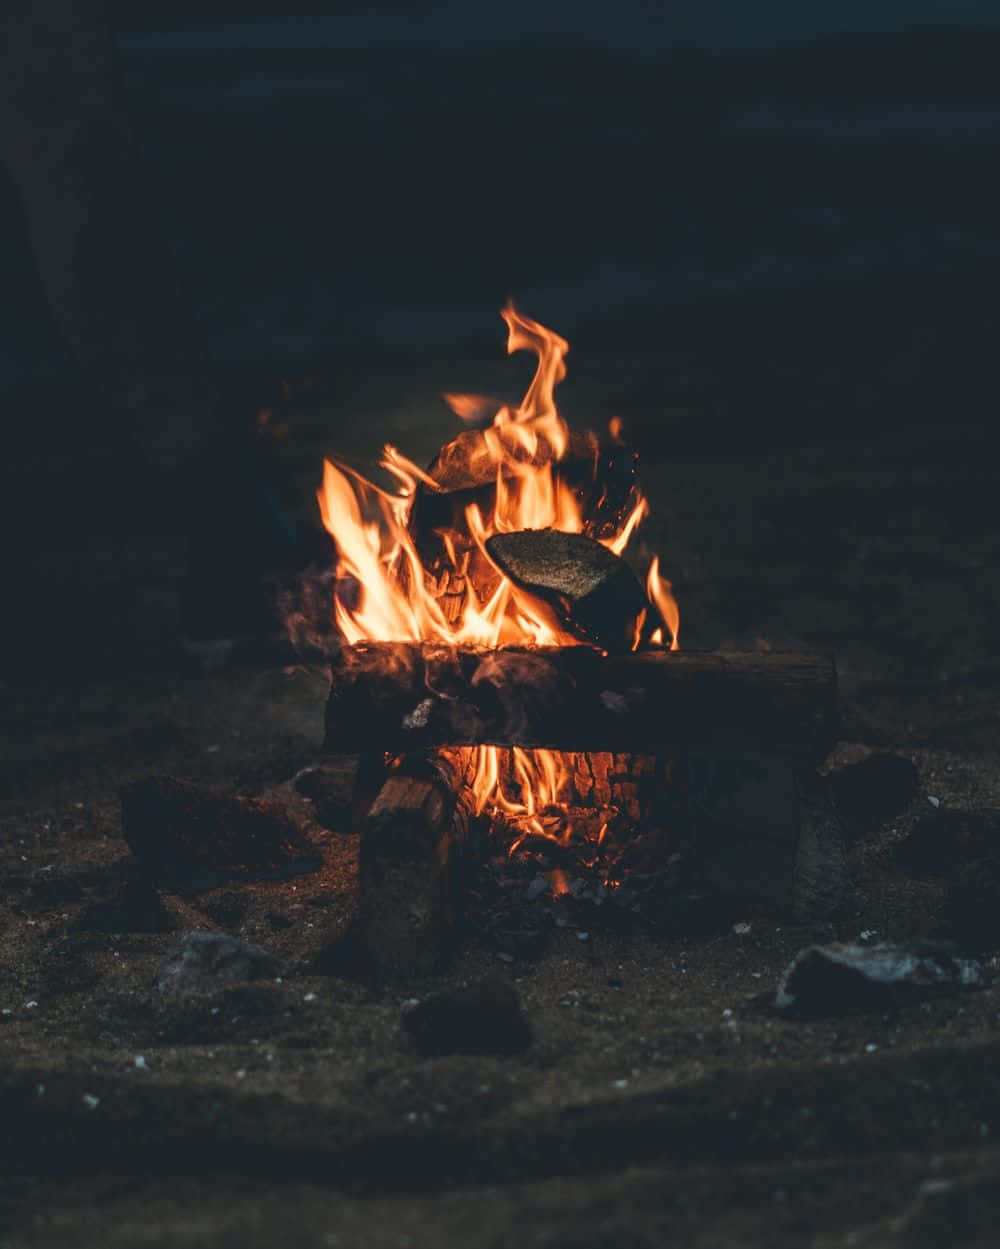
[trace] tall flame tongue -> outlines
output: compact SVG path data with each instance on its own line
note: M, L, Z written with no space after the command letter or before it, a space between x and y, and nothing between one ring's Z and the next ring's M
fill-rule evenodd
M525 644L574 644L579 640L563 631L547 604L515 586L490 560L484 543L495 533L548 528L575 533L584 531L583 506L556 470L569 445L569 432L554 403L554 388L565 375L566 340L508 306L501 312L508 328L507 354L526 348L536 353L539 366L519 406L502 405L482 433L482 451L496 482L494 507L486 516L475 503L465 508L464 533L442 534L452 573L467 571L470 541L500 580L484 602L467 578L464 603L456 618L444 612L437 578L426 570L407 525L418 484L437 493L439 484L392 446L386 446L380 464L398 483L395 494L382 489L344 465L326 461L318 497L322 520L337 547L335 623L346 641L429 641L490 646ZM522 831L568 839L570 828L540 819L544 809L557 807L570 773L560 752L480 747L475 752L473 787L477 810L516 817ZM661 578L654 558L647 575L647 592L671 635L671 649L677 649L678 614L669 583ZM641 494L616 532L599 540L620 555L649 508ZM459 414L478 413L485 401L478 397L449 395L448 401ZM662 630L655 630L653 643L662 643Z

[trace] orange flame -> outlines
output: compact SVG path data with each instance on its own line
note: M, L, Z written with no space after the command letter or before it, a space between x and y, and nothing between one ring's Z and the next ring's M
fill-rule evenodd
M435 479L389 445L379 463L397 482L396 493L385 491L346 466L326 461L318 497L322 522L337 544L337 587L353 582L357 592L350 606L346 594L335 596L335 623L346 641L434 641L455 645L572 644L578 641L563 629L546 603L516 586L492 563L485 544L494 533L550 528L579 534L585 527L581 503L557 471L569 445L569 431L555 405L554 388L565 375L566 340L508 306L501 312L508 328L507 354L529 349L539 357L535 374L519 406L502 405L479 436L495 486L493 508L487 516L473 503L464 510L465 533L441 534L450 567L442 572L465 579L464 603L456 618L445 614L440 595L441 581L425 568L408 527L418 483L434 493L441 489ZM514 817L521 832L553 837L539 813L559 803L570 774L560 752L480 747L476 753L472 786L477 811ZM647 593L677 648L678 613L669 582L660 577L658 559L652 560L647 577ZM646 500L640 495L615 534L600 540L619 556L648 512ZM471 547L499 579L495 589L482 602L467 575ZM477 420L486 401L474 396L448 395L446 400L465 420ZM637 625L634 647L639 647L645 617ZM615 422L613 436L620 436L620 422ZM560 840L570 835L565 823Z

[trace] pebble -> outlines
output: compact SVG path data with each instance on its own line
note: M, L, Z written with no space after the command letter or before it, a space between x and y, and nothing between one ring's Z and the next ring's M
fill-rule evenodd
M187 934L171 947L157 969L154 979L155 986L163 993L180 994L208 993L233 984L277 977L282 970L282 962L265 950L244 940L220 933L195 931Z
M429 996L402 1016L402 1027L422 1055L429 1056L452 1054L511 1054L521 1052L529 1046L533 1038L530 1026L523 1013L519 997L513 986L497 976L483 979Z
M93 1110L97 1108L100 1104L100 1099L97 1095L89 1094L83 1094L82 1099L83 1103L88 1109Z

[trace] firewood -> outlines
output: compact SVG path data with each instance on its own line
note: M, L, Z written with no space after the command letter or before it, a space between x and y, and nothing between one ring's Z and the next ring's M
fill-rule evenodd
M467 536L466 509L474 503L485 516L493 510L498 469L483 431L464 431L442 448L427 470L437 489L419 482L410 515L410 529L426 567L437 575L451 565L440 533L447 532L460 558L470 555L473 564L468 570L481 598L489 596L497 576ZM602 442L595 434L572 432L564 456L556 461L548 441L540 440L534 456L523 461L538 466L552 463L554 473L577 496L587 535L598 538L616 534L635 500L637 454L616 442ZM503 474L508 481L514 473L509 463Z
M461 894L459 876L470 847L469 824L472 796L463 784L468 751L442 751L426 759L407 760L383 785L367 813L361 832L359 871L359 922L361 941L370 967L380 981L431 973L444 964L451 949L456 904Z
M634 644L640 617L648 607L647 597L629 565L599 542L586 536L547 529L494 534L485 544L489 555L512 582L555 606L565 628L600 647L614 652L628 652Z
M317 844L310 836L315 829L288 805L277 800L242 796L210 786L169 776L153 777L129 783L122 790L122 835L151 881L167 888L208 889L228 879L273 879L315 870L321 864Z
M589 646L488 649L415 643L369 643L346 646L334 657L326 720L326 749L333 753L354 751L404 753L449 745L516 745L576 751L630 751L649 754L694 750L734 749L813 763L827 754L834 738L836 713L835 672L832 658L796 653L642 651L625 655L605 655Z

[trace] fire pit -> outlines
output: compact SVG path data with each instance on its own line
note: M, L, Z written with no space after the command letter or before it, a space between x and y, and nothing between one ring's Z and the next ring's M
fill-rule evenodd
M614 420L606 436L570 433L555 405L554 387L565 376L566 341L507 306L508 352L529 349L539 357L536 372L520 405L500 405L487 424L488 402L473 396L448 396L455 413L476 424L444 446L426 472L388 446L381 464L398 485L391 493L344 466L327 462L319 498L324 523L337 545L334 620L343 643L333 656L325 742L329 753L362 755L354 812L361 839L361 918L369 958L386 975L428 971L447 954L455 907L462 904L462 867L499 838L513 855L555 844L600 873L604 889L618 888L624 846L653 833L662 861L672 863L677 883L709 883L816 917L833 905L840 879L841 851L833 821L804 820L800 784L830 749L836 713L833 661L804 654L679 652L679 610L656 557L647 558L643 585L624 556L650 509L636 482L636 461ZM691 761L706 758L726 768L743 817L722 827L692 817Z

